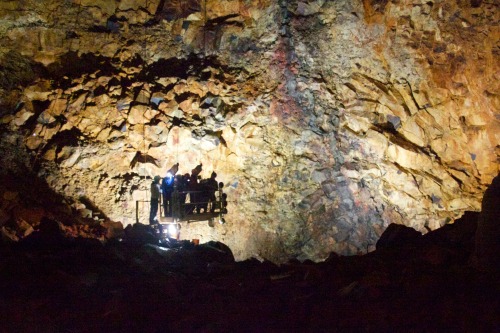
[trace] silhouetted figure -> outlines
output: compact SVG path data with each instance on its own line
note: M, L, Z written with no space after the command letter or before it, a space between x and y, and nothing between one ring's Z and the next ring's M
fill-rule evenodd
M162 191L163 201L164 214L168 217L172 216L172 194L174 190L174 179L176 174L178 170L179 163L173 165L172 168L168 170L166 177L163 179L161 187Z
M161 177L159 176L155 176L151 184L151 190L150 213L149 222L151 225L156 224L158 224L157 215L158 211L158 207L160 196L160 183Z
M206 213L207 212L208 204L208 195L209 195L207 190L206 183L208 179L201 179L199 182L198 190L197 195L197 199L198 203L197 208L198 208L198 212L201 213L202 211Z
M186 187L186 183L183 175L176 175L174 179L173 191L172 198L173 215L171 216L178 218L182 217L185 213L186 193L185 191Z
M215 197L215 192L219 189L219 185L215 179L217 175L214 170L210 176L204 183L204 190L206 194L207 203L205 205L205 211L207 211L207 205L210 205L210 213L213 213L215 210L215 206L217 199L216 195Z
M200 208L198 204L199 196L197 192L199 192L200 188L199 187L198 177L202 170L202 165L201 163L198 165L193 169L192 170L189 181L189 185L188 189L190 193L190 198L191 206L190 211L194 213L199 213L199 208Z
M185 174L179 177L178 182L178 186L179 198L181 210L184 214L189 214L191 209L190 205L186 205L187 196L187 192L189 188L190 176L188 173Z
M181 186L181 182L182 176L178 175L174 177L173 182L173 190L171 198L171 205L172 209L171 211L172 215L171 215L174 219L175 220L177 218L181 218L183 214L182 210L183 208L183 201L185 201L185 197L182 197L182 193L180 192L179 191Z

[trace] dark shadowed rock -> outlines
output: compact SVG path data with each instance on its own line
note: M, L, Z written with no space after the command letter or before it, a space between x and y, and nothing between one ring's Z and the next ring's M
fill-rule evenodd
M186 240L159 245L144 243L153 239L149 225L134 225L127 228L128 239L121 241L116 239L103 243L96 239L78 238L66 241L67 246L36 248L7 245L0 249L0 312L6 319L2 332L57 332L61 331L82 332L92 331L101 332L240 332L362 332L366 331L437 332L445 330L456 332L494 332L496 328L497 281L494 274L487 274L470 268L466 260L455 260L454 256L469 255L464 251L456 251L470 237L472 223L458 223L428 234L426 241L415 231L396 225L390 226L382 238L382 246L393 250L374 251L366 255L344 257L332 253L328 261L320 264L309 261L292 260L280 266L267 261L249 260L236 263L230 249L224 244L216 242L195 245ZM47 220L41 230L23 240L53 235L56 240L60 232L57 221Z
M46 217L42 217L38 230L34 232L27 237L21 240L19 244L22 247L26 247L36 249L48 249L46 250L59 249L67 245L69 241L65 236L58 222L52 219Z
M57 221L47 218L42 218L39 227L39 233L45 236L50 237L57 237L62 236L62 232Z
M479 213L475 212L466 212L462 217L451 224L448 224L436 230L430 232L422 237L422 244L424 248L421 254L424 261L433 265L441 265L445 263L458 262L467 263L474 249L474 239L477 227Z
M157 244L158 240L155 235L153 229L149 225L145 225L140 223L135 223L135 224L127 226L124 231L125 235L125 242L136 245L151 244Z
M123 224L120 222L106 221L101 224L102 226L105 230L105 237L106 239L119 238L123 238L125 234L124 231Z
M478 269L486 271L500 271L500 175L495 177L492 183L485 193L482 202L482 210L479 218L475 240L474 266Z
M205 258L205 260L210 261L214 261L226 263L231 263L235 260L232 252L230 248L226 245L220 242L210 241L210 242L202 244L197 248L202 249L201 253Z
M426 244L438 243L442 244L444 242L449 244L462 245L469 244L473 241L476 231L479 214L478 212L466 212L462 217L451 224L448 224L423 236L423 238Z
M402 225L396 224L390 224L381 236L376 245L377 250L384 248L399 247L407 244L416 242L420 239L422 235L417 231L413 228Z

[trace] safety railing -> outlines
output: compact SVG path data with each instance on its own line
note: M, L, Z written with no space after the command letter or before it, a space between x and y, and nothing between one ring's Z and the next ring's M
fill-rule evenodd
M174 223L185 221L202 221L209 220L219 217L220 223L225 223L223 216L227 213L227 195L222 191L223 184L219 182L219 187L215 192L215 196L207 200L199 201L197 197L201 195L206 197L208 195L203 191L178 191L176 188L172 193L171 200L166 204L161 195L158 205L159 221L175 222ZM150 203L150 200L136 200L136 222L139 223L140 219L140 203Z

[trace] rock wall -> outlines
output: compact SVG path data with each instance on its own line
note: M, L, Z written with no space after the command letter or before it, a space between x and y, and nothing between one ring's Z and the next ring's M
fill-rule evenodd
M236 258L263 257L279 262L291 258L322 260L331 252L354 254L372 250L384 229L391 223L404 224L424 233L457 219L465 210L479 210L483 192L499 170L500 141L499 54L498 3L479 1L367 1L206 0L38 1L0 1L0 111L2 172L15 172L19 165L27 166L59 193L94 205L111 219L128 224L135 222L135 200L147 200L149 183L154 175L164 175L173 163L180 162L180 173L187 173L202 161L204 178L215 169L229 196L228 224L211 227L196 222L182 227L182 237L221 241L230 246ZM141 218L148 214L141 205Z

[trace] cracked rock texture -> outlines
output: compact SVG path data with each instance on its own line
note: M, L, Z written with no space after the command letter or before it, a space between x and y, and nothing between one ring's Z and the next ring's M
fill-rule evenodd
M0 79L1 173L23 176L26 169L44 179L53 190L81 204L73 206L88 212L91 206L124 225L135 222L135 201L149 199L149 185L154 175L163 175L177 161L182 175L203 162L203 178L215 170L229 197L227 224L210 227L205 223L183 224L182 237L222 241L231 248L236 258L263 257L279 262L290 258L324 260L330 253L355 254L373 250L380 235L390 223L404 224L424 233L453 221L467 210L479 210L485 188L498 173L500 149L499 48L499 5L494 1L469 0L407 1L367 0L362 1L206 0L169 0L73 1L28 0L0 2ZM142 223L147 223L147 206L140 206ZM8 216L9 211L3 206L0 216Z

